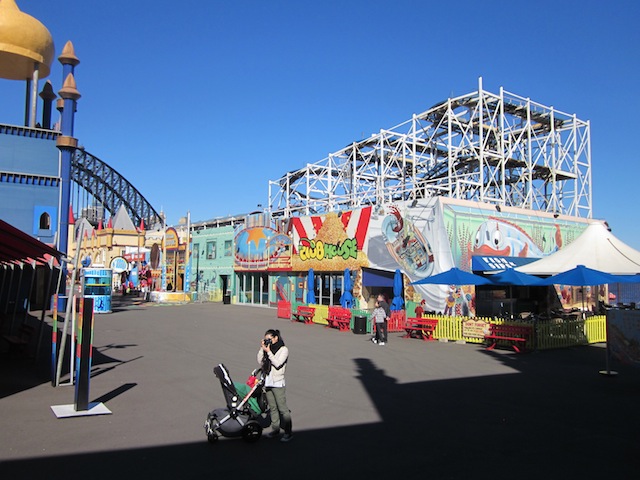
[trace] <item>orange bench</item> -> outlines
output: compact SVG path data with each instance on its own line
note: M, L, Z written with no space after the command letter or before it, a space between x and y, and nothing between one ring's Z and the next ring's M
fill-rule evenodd
M351 315L351 310L340 307L329 307L327 321L328 325L326 326L329 328L337 328L341 331L347 331L350 329Z
M309 324L313 323L313 319L315 314L315 307L312 307L300 305L297 308L296 312L292 313L292 317L291 320L306 323L304 324Z
M484 335L488 344L487 349L491 350L495 348L498 341L504 341L511 342L515 351L519 353L525 350L525 346L532 334L532 327L520 325L490 324L490 333Z
M407 333L402 338L420 338L425 341L429 341L434 340L433 335L438 323L438 319L418 318L407 318L404 329Z

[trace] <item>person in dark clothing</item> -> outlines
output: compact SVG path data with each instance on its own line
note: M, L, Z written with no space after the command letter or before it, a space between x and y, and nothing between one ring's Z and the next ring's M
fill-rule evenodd
M378 300L378 304L380 308L384 309L385 313L385 321L381 325L381 331L380 340L378 340L378 345L385 345L388 340L388 322L391 316L390 307L388 302L383 294L379 294L377 298Z
M270 329L266 331L257 355L257 361L266 375L265 382L266 397L270 410L272 431L264 436L268 438L279 438L281 427L284 433L279 441L288 442L293 438L291 412L286 402L286 395L285 372L289 356L289 351L282 339L279 330Z

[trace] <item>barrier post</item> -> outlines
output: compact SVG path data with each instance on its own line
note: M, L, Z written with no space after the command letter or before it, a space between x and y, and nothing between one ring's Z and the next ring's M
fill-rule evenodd
M77 352L76 357L77 363L75 389L75 411L89 410L89 393L91 362L92 358L91 352L92 348L94 313L93 308L94 298L83 298L81 312L78 322Z
M57 386L56 385L56 375L57 353L57 331L58 301L59 295L54 293L53 298L53 310L52 333L51 363L51 382L53 387Z

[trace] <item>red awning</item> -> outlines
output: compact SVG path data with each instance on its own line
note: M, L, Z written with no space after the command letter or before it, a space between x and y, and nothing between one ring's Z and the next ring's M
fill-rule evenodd
M9 263L34 260L42 263L47 262L52 256L59 261L63 254L54 248L40 241L0 219L0 262Z

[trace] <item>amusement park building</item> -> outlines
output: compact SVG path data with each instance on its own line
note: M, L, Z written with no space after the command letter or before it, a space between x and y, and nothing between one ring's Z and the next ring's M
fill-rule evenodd
M0 78L10 81L25 81L27 88L24 125L0 124L0 218L12 226L61 252L63 258L71 259L77 248L74 233L75 218L82 218L88 243L86 255L99 264L107 260L115 246L121 244L137 250L143 243L144 235L135 228L116 229L115 233L106 227L107 219L114 220L120 208L138 225L145 224L151 227L162 222L161 217L138 191L116 171L81 147L74 135L74 119L80 97L74 77L76 67L80 62L71 43L67 42L58 58L62 66L62 86L56 96L51 81L46 81L40 91L40 82L49 75L55 52L54 42L48 30L36 19L20 11L14 0L1 0L0 5ZM13 278L7 271L17 267L23 269L33 263L27 258L16 258L2 265L3 278ZM28 275L34 276L33 284L43 284L42 266L34 265L22 284L29 284ZM71 266L64 263L55 268L59 273L62 267ZM129 239L124 241L125 230L129 230ZM4 290L20 288L13 285ZM97 253L100 244L104 249ZM39 105L43 113L38 115ZM105 224L104 230L98 227Z
M353 143L323 159L269 182L269 199L267 211L248 215L241 219L166 228L163 219L132 185L105 163L79 146L72 129L80 95L73 75L79 61L69 41L58 58L63 67L62 87L57 98L49 81L38 95L39 81L48 76L55 49L50 33L36 20L20 11L13 0L0 1L0 78L26 81L29 86L24 126L0 125L0 218L68 254L76 251L104 265L117 256L130 255L139 260L138 251L148 249L149 261L162 279L161 288L190 290L235 302L274 306L281 300L296 302L306 299L308 270L316 271L313 289L320 304L337 304L344 288L344 270L351 270L354 297L360 307L370 306L372 296L379 291L390 292L392 273L399 269L404 279L404 297L425 302L430 310L442 311L450 306L452 295L462 299L462 309L475 309L473 292L453 292L446 286L410 287L410 283L455 266L478 272L539 258L565 246L578 236L592 216L590 122L501 89L497 94L484 90L480 78L477 91L441 102L403 123ZM107 220L124 210L133 228L109 229ZM75 247L77 229L70 221L86 218L87 243ZM37 97L42 98L42 119L37 119ZM53 102L60 113L58 121L51 119ZM67 214L72 206L76 215Z
M498 95L484 90L480 78L477 91L445 101L395 127L380 132L269 183L269 217L247 223L235 236L236 299L241 302L275 304L281 300L304 303L308 289L313 289L318 304L337 305L343 291L345 268L350 270L356 307L371 307L376 293L392 295L393 273L399 269L404 279L404 299L424 303L428 310L453 313L474 312L479 301L483 310L494 313L497 304L504 304L504 291L476 299L475 290L432 285L413 286L409 284L455 266L468 271L484 272L519 265L553 253L572 242L585 228L592 215L590 125L577 117L500 89ZM307 286L308 270L314 270L314 286Z
M106 221L106 212L114 216L120 207L124 206L137 225L142 221L148 226L161 222L160 216L139 192L125 179L105 163L85 150L74 136L74 118L81 95L77 88L74 75L76 67L80 62L70 41L66 43L58 59L63 67L62 88L55 95L51 81L46 81L39 93L39 82L49 75L55 52L53 39L44 25L34 18L20 11L14 0L3 0L0 4L0 78L12 81L25 81L27 89L24 126L0 124L0 217L17 228L68 254L69 208L73 205L77 217L87 217L95 227L101 219ZM38 118L38 96L42 102L42 116ZM53 118L53 105L59 113L59 118Z

